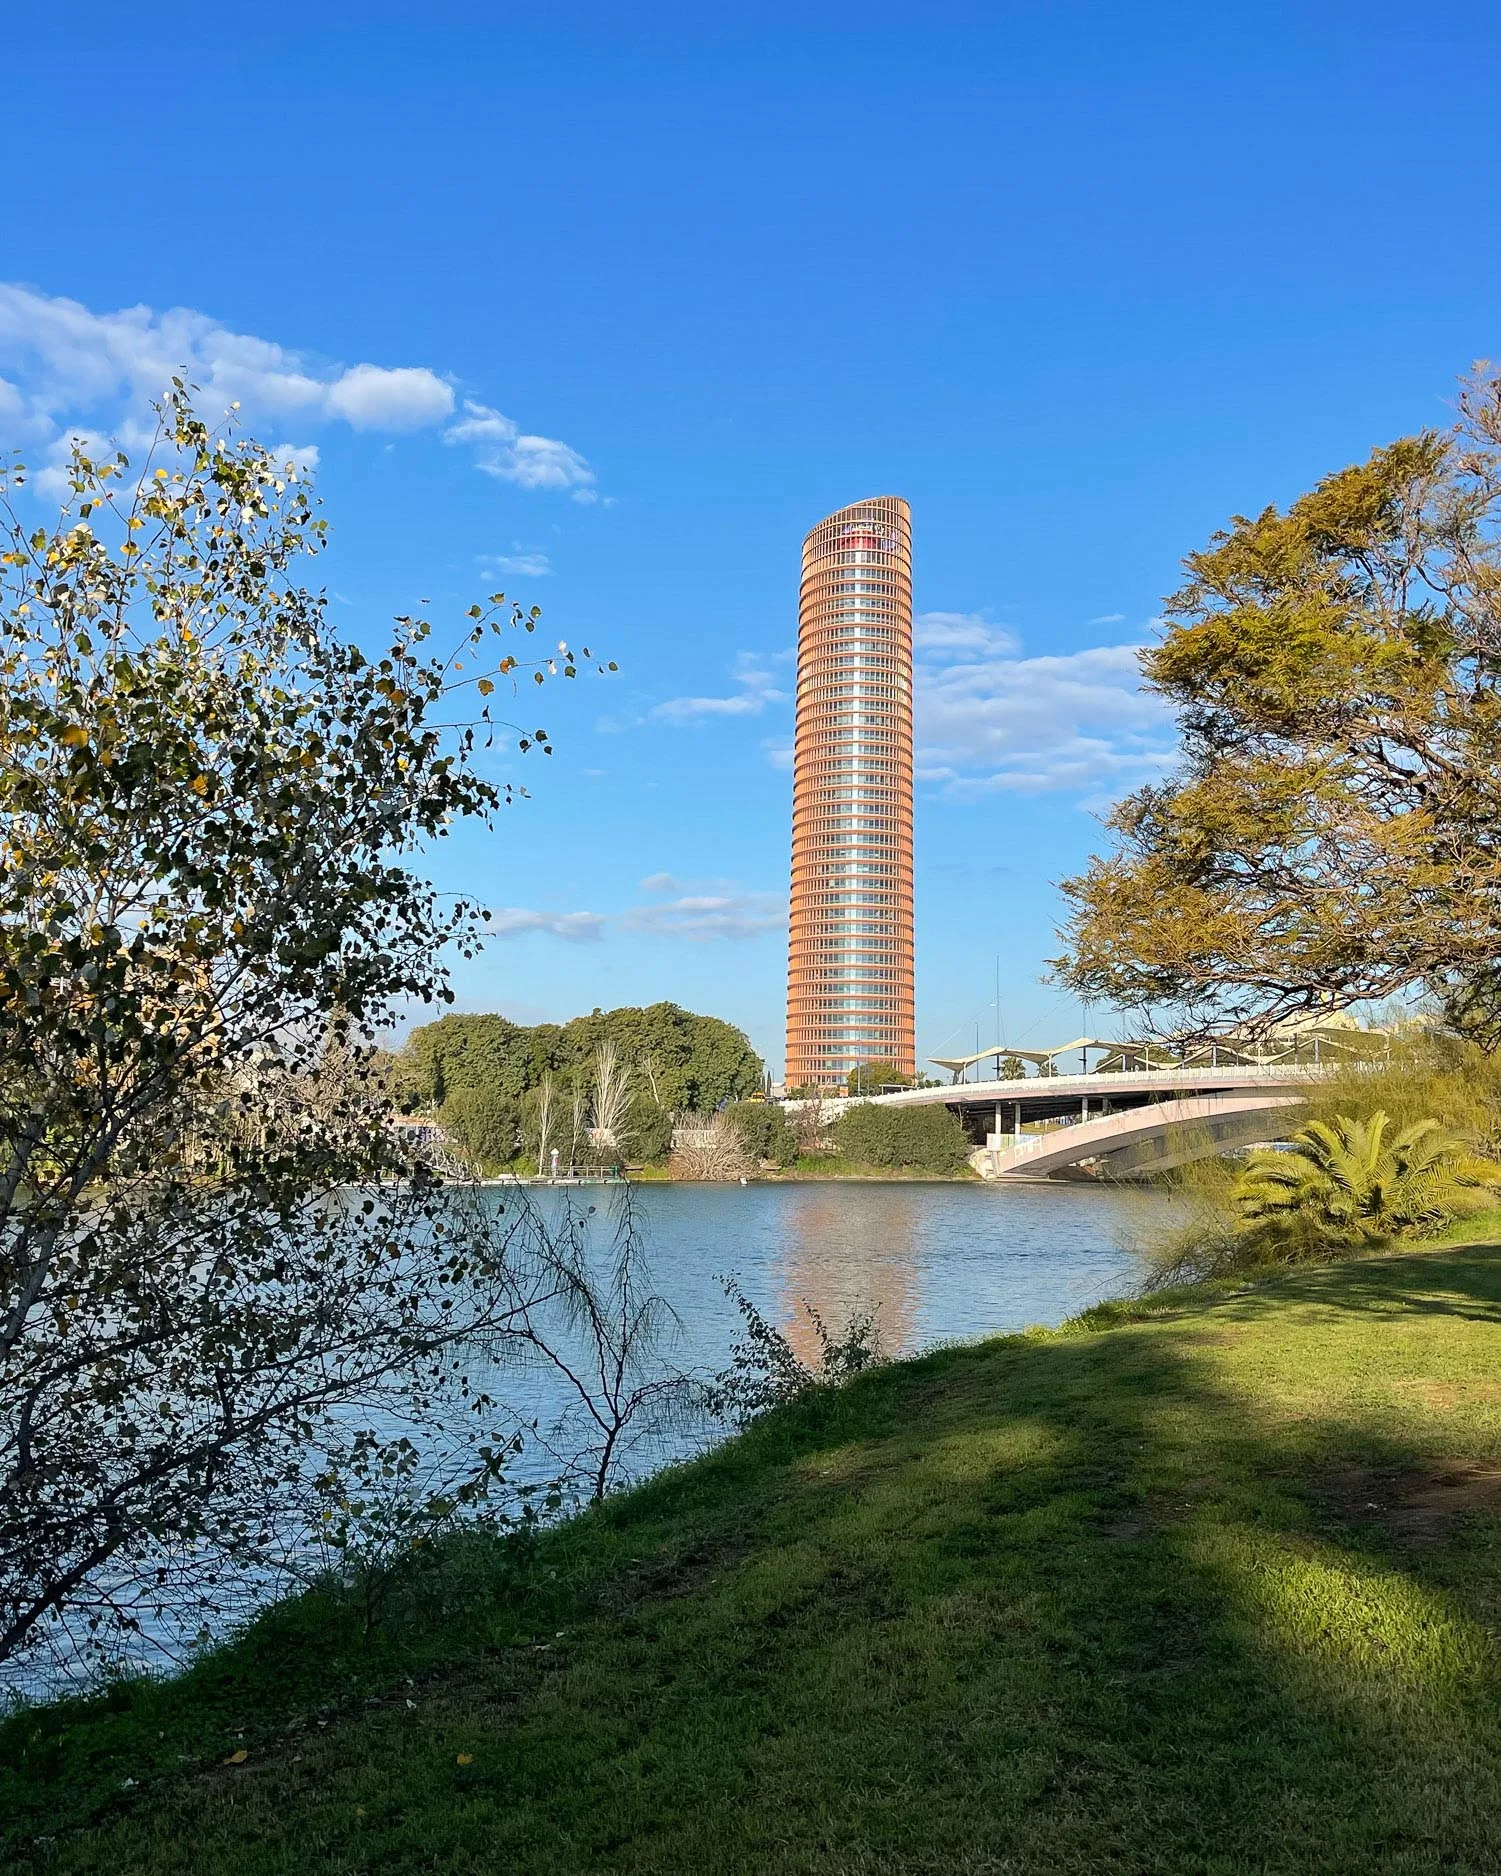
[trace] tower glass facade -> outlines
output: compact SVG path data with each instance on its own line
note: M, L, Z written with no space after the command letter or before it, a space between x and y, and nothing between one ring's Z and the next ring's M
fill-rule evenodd
M897 497L877 497L842 509L818 524L803 543L797 662L786 1073L788 1085L839 1086L860 1062L889 1059L907 1074L915 1073L912 842L913 806L911 537L909 504Z

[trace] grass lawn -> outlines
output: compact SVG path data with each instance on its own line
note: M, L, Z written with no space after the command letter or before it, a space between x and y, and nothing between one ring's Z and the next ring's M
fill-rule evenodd
M182 1681L13 1717L0 1738L0 1813L11 1829L7 1868L87 1872L660 1872L1171 1873L1497 1872L1501 1857L1501 1243L1368 1259L1273 1279L1245 1292L1094 1311L1085 1326L941 1352L784 1411L707 1460L675 1471L524 1550L461 1544L403 1586L368 1644L347 1610L319 1596L277 1610Z

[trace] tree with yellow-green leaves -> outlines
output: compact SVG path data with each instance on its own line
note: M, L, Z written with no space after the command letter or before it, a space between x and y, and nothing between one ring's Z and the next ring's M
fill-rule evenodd
M209 1598L223 1569L265 1570L299 1508L357 1499L351 1478L404 1476L412 1445L380 1430L393 1394L408 1426L455 1397L446 1425L473 1429L476 1490L506 1448L488 1434L494 1401L464 1384L463 1349L486 1337L533 1339L538 1304L576 1280L568 1262L477 1207L464 1215L410 1157L361 1042L405 1006L450 1000L443 955L478 944L485 915L434 892L416 857L455 820L491 818L510 792L484 772L496 688L579 668L569 652L527 659L535 617L493 599L469 610L447 652L433 652L428 623L406 618L374 654L337 635L301 572L323 537L313 496L291 467L254 443L202 422L177 384L145 463L73 449L64 512L43 520L19 463L0 471L0 1661L65 1629L67 1643L113 1638L177 1596ZM540 731L514 733L522 748L548 745Z
M1176 708L1183 750L1175 773L1120 802L1110 819L1115 849L1062 886L1071 908L1056 976L1083 999L1162 1013L1191 1028L1264 1021L1419 989L1438 1001L1452 1026L1491 1047L1501 1042L1501 425L1501 375L1481 367L1463 388L1454 428L1403 437L1327 478L1288 507L1239 518L1185 562L1188 580L1167 605L1167 631L1141 658L1146 683Z

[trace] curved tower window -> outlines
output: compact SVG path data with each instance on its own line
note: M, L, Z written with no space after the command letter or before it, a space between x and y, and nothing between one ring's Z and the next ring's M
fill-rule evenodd
M912 820L913 816L911 539L909 504L896 497L878 497L842 509L815 526L803 543L798 639L786 1072L788 1085L842 1086L850 1069L864 1060L889 1060L914 1073ZM881 997L869 996L870 939L880 933ZM851 834L879 827L880 839L861 842Z

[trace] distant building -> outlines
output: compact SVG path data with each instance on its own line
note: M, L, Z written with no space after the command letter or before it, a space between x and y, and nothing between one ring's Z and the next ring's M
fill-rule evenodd
M910 507L900 498L879 497L844 508L817 525L803 543L797 662L786 1084L834 1087L858 1062L881 1059L914 1073L912 610Z

